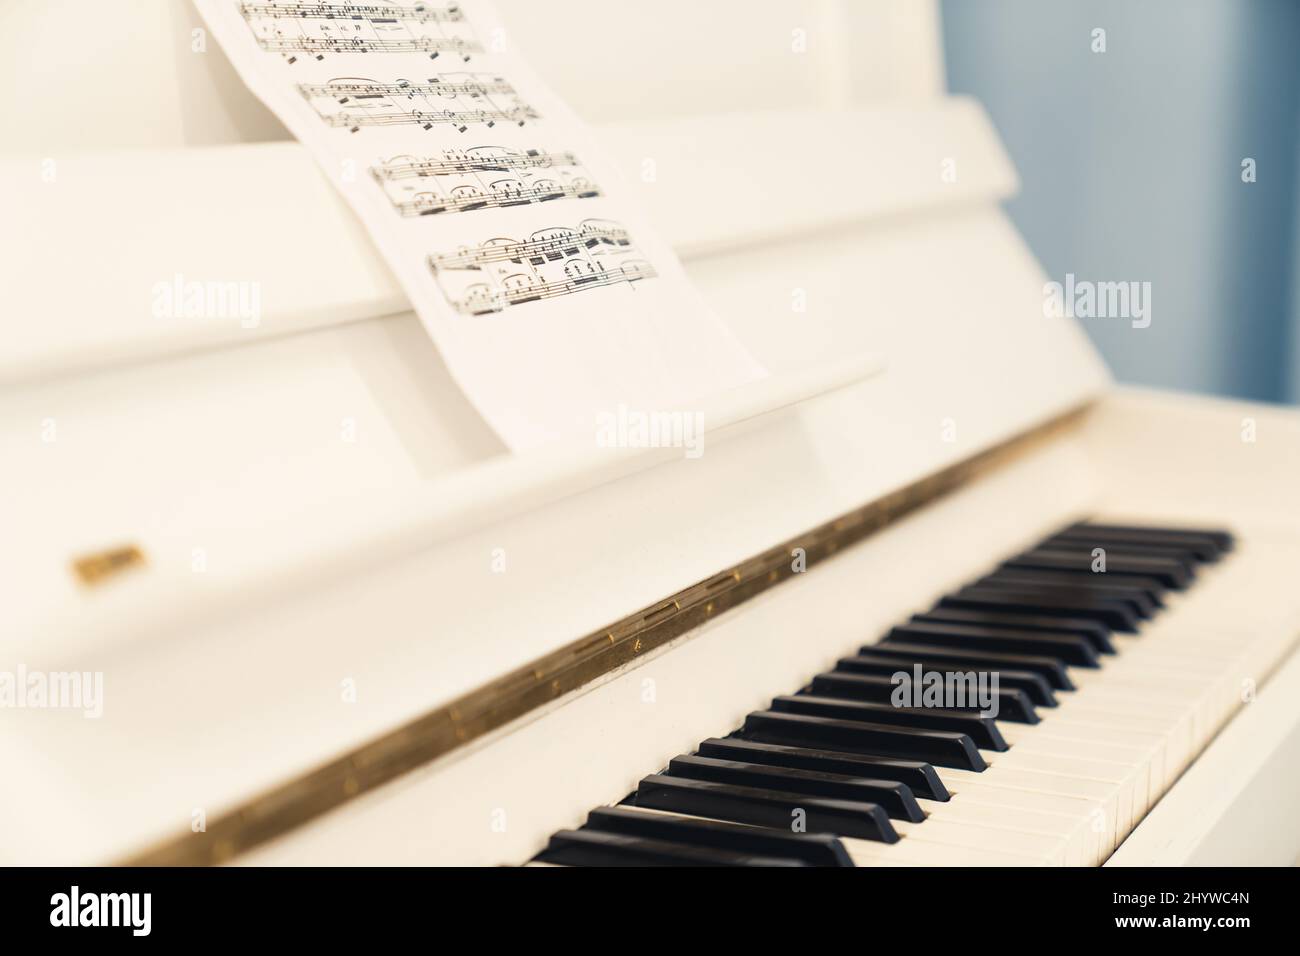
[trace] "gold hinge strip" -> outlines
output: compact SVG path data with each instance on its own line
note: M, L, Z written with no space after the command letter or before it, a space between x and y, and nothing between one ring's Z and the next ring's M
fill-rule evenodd
M128 570L143 567L148 563L140 546L129 544L75 558L72 563L74 574L84 585L98 585Z

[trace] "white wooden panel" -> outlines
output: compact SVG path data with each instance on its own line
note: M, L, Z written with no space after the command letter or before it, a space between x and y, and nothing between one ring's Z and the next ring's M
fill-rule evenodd
M214 812L423 711L457 685L481 682L623 608L629 589L661 598L679 577L709 574L718 549L751 552L769 529L794 534L838 489L804 465L815 458L793 420L783 429L738 439L698 460L714 489L729 489L730 501L700 488L699 468L663 470L588 494L579 507L538 515L272 608L257 607L165 636L128 654L76 655L81 667L105 670L105 715L95 722L70 713L12 712L0 729L0 741L25 786L0 790L0 820L23 824L0 828L3 861L107 861L151 839L187 829L193 808ZM867 633L978 569L994 551L1020 546L1087 500L1091 477L1076 451L1066 446L952 499L767 597L758 632L743 609L597 695L589 695L495 753L456 764L457 772L419 790L394 806L387 795L409 789L409 780L386 789L366 827L392 822L405 834L399 844L350 839L323 847L341 862L384 853L393 862L512 861L533 850L542 832L599 802L620 797L636 774L708 733L719 731L753 705L823 665ZM512 824L503 840L481 840L493 808L507 806ZM628 708L646 675L660 680L658 704ZM504 546L509 570L491 574L490 548ZM338 685L346 676L355 680L357 703L342 702ZM702 674L726 674L715 693L699 693ZM94 787L69 786L68 767ZM655 526L671 526L671 536L650 533ZM637 548L618 546L629 535Z
M566 0L562 4L529 0L498 0L498 5L520 49L540 74L590 122L672 118L758 109L811 110L848 107L883 100L935 98L943 89L937 3L924 0L666 0L649 5L591 0Z
M0 160L0 201L12 227L0 235L0 285L11 291L3 325L6 348L0 352L0 381L38 379L58 372L218 345L237 345L310 328L407 311L406 299L352 214L305 151L292 142L153 152L100 152L59 160L55 181L45 182L40 156ZM823 114L768 113L620 125L606 130L604 140L668 240L686 255L779 240L942 205L954 206L1004 197L1015 189L1015 177L984 112L970 100L950 100L919 107ZM260 299L259 320L160 318L153 311L155 288L179 277L186 281L256 284ZM821 172L815 162L828 155L854 170L851 176ZM70 268L91 297L62 295ZM941 163L950 158L958 171L955 183L940 178ZM639 175L647 159L655 166L652 181Z
M1254 403L1131 387L1121 388L1091 422L1093 441L1109 472L1107 484L1117 498L1122 495L1125 507L1150 516L1162 515L1171 501L1186 501L1181 512L1210 522L1227 513L1243 513L1259 522L1300 530L1300 411L1290 408L1271 408Z
M8 101L5 136L0 141L0 153L30 153L59 160L84 150L119 148L164 148L287 138L287 131L245 88L220 50L210 43L205 52L193 52L193 32L202 22L189 0L115 0L111 4L84 0L6 0L0 7L0 87Z
M1300 655L1293 655L1200 756L1186 774L1109 860L1107 866L1294 866L1300 858L1300 817L1294 812L1300 797L1300 708ZM1300 620L1291 625L1292 634L1300 639Z
M793 239L803 234L832 232L855 224L929 210L1009 198L1018 188L1017 176L986 113L973 99L951 98L906 106L886 105L844 112L771 112L693 117L654 123L620 123L602 128L602 138L636 187L655 224L684 257Z
M306 328L405 312L409 307L394 278L355 217L300 145L285 142L159 151L104 151L57 159L56 179L44 181L40 156L0 159L0 205L6 209L9 228L0 233L0 281L13 295L2 317L5 346L0 352L0 380L36 380L58 373L217 345L236 346ZM173 285L178 275L183 282L244 283L258 290L257 320L155 315L156 287ZM72 281L81 294L66 294Z
M413 318L323 330L282 340L269 350L256 345L16 389L0 407L0 433L15 494L0 505L6 525L31 546L0 557L26 586L9 608L32 642L59 635L50 648L81 643L104 631L142 636L140 619L212 592L260 584L273 560L358 566L376 541L396 538L423 547L447 533L420 516L441 513L440 477L490 457L497 447L454 394L444 371L423 348ZM785 529L793 534L1082 401L1101 387L1105 375L1076 327L1041 317L1039 268L1000 212L975 206L960 216L928 217L760 250L702 259L691 271L705 295L760 359L781 375L849 355L884 352L893 365L882 379L825 399L804 425L818 453L799 463L810 481L831 480L840 493L811 501ZM92 594L76 591L68 572L69 557L133 539L161 557L145 576ZM707 554L706 566L722 567L782 537L774 517L752 540L731 536ZM195 546L226 557L203 575L190 574L188 556ZM710 572L655 590L630 596L628 608L651 601ZM343 418L355 421L358 442L341 440ZM806 292L807 311L791 309L796 287ZM57 422L58 441L42 441L45 421ZM530 460L520 456L510 466L527 475ZM255 482L247 470L257 460L265 463ZM572 519L555 519L571 534Z

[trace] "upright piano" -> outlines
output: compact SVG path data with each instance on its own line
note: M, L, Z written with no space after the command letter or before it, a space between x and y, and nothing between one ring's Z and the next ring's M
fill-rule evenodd
M0 58L42 70L36 89L10 99L0 178L5 345L0 351L2 672L102 679L100 713L32 705L1 708L0 862L48 864L533 864L1124 865L1294 862L1300 849L1300 658L1300 416L1292 409L1117 386L1076 322L1044 312L1046 275L1002 208L1017 175L980 103L945 94L936 4L898 0L623 4L497 0L517 45L594 127L707 299L772 375L709 406L703 455L672 448L601 448L588 435L512 455L461 395L381 257L314 161L247 92L188 4L151 0L127 8L51 0L0 9ZM256 316L161 319L150 310L151 289L188 278L257 282ZM996 718L971 707L897 707L896 672L999 674Z

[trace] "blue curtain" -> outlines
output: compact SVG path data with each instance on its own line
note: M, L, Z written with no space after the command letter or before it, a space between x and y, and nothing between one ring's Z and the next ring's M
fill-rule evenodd
M981 99L992 116L1023 179L1022 190L1008 209L1053 280L1151 282L1151 326L1140 330L1120 318L1082 320L1120 380L1269 401L1300 401L1300 292L1294 280L1300 261L1300 131L1300 4L1291 0L1053 0L944 0L942 8L949 87ZM1243 182L1243 162L1254 160L1255 182Z

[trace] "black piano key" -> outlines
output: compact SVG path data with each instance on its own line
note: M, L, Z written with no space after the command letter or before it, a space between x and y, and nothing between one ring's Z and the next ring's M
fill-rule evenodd
M1062 552L1077 556L1086 556L1090 567L1097 556L1093 552L1104 551L1107 569L1111 569L1112 561L1131 562L1136 565L1149 564L1158 568L1163 564L1173 564L1183 569L1190 577L1194 577L1200 565L1206 562L1197 548L1173 543L1145 543L1117 540L1082 534L1066 533L1045 539L1024 553L1047 552ZM1127 570L1126 573L1142 573L1136 570Z
M1044 592L995 588L972 588L968 587L940 599L941 606L1015 611L1042 616L1065 616L1099 620L1113 630L1136 634L1139 617L1124 603L1104 599L1060 598Z
M571 866L626 867L659 866L808 866L804 861L790 857L768 857L735 850L672 842L636 835L596 830L562 830L552 835L547 848L535 858L542 862Z
M811 686L811 693L820 696L879 702L892 702L899 685L891 676L842 672L831 672L815 676ZM1032 702L1024 692L1014 688L1002 687L999 674L999 686L994 707L996 719L1036 725L1039 719ZM963 712L980 712L984 708L974 700L962 706L947 706L952 710ZM941 681L945 678L943 672L933 671Z
M1194 578L1198 565L1205 563L1202 551L1184 546L1140 543L1064 533L1041 541L1033 551L1060 551L1075 554L1085 552L1091 562L1095 550L1100 548L1106 552L1108 566L1112 559L1156 559L1176 562L1184 568L1188 575Z
M1094 581L1083 576L1067 574L1059 577L1051 572L1044 574L1023 569L1010 568L1000 570L970 582L969 587L1002 591L1013 591L1045 595L1062 602L1080 601L1087 602L1102 600L1124 609L1140 622L1154 618L1165 606L1163 599L1152 596L1152 592L1115 581ZM1062 580L1062 577L1076 580Z
M1168 543L1202 547L1206 541L1218 549L1216 555L1203 559L1210 560L1233 549L1235 541L1231 532L1218 529L1195 529L1150 527L1090 522L1080 522L1064 530L1071 533L1084 532L1092 534L1102 534L1128 538L1141 543Z
M1079 619L1026 616L938 607L930 611L913 615L912 620L916 622L934 621L1032 631L1056 631L1073 634L1088 639L1099 652L1114 653L1115 649L1111 641L1109 628L1098 622Z
M1007 751L1008 745L992 719L958 711L924 707L895 707L891 704L860 701L801 694L773 698L771 710L921 729L949 731L967 735L981 748L997 751Z
M1082 520L1069 525L1066 530L1074 530L1078 529L1097 530L1176 538L1209 538L1225 551L1234 548L1235 537L1231 531L1219 528L1197 528L1177 526L1147 525L1137 525L1091 520Z
M1166 590L1156 579L1108 573L1085 575L1064 571L1003 567L977 580L974 584L1007 587L1028 586L1050 588L1063 594L1078 594L1117 598L1133 602L1144 617L1150 617L1165 605L1161 594Z
M1033 570L1054 570L1067 571L1084 576L1114 573L1143 575L1159 581L1167 587L1183 591L1195 577L1194 566L1172 558L1158 558L1141 556L1107 555L1106 572L1094 571L1092 551L1086 548L1073 549L1057 546L1050 549L1040 548L1011 558L1003 563L1003 567Z
M884 810L876 804L812 796L805 794L771 790L661 775L652 775L642 779L636 792L636 806L770 827L790 832L795 822L801 819L806 832L825 833L893 843L900 839Z
M937 766L982 772L987 766L973 740L966 734L943 731L924 730L774 711L749 713L740 734L746 739L818 749L838 750L924 761Z
M1000 653L891 642L864 646L859 650L862 656L885 656L904 661L909 668L918 663L924 668L974 671L995 669L1002 671L1003 669L1033 672L1045 679L1053 690L1073 690L1074 686L1065 667L1059 659L1047 656Z
M1198 572L1199 563L1193 554L1185 551L1112 544L1105 546L1105 571L1100 570L1100 561L1095 553L1101 546L1094 542L1075 541L1068 539L1054 539L1041 543L1034 548L1008 558L1007 563L1024 561L1037 558L1050 568L1091 574L1116 573L1140 575L1157 578L1167 587L1183 589L1193 582Z
M603 807L590 812L584 829L616 833L696 846L726 850L762 858L781 858L797 860L811 866L836 867L854 867L853 863L839 838L823 833L794 833L783 830L702 819L670 816L619 807Z
M1088 640L1071 635L1049 632L1029 632L978 627L966 625L931 623L913 623L892 628L882 641L891 642L1029 654L1056 658L1070 665L1093 668L1098 667L1098 655Z
M1155 609L1150 603L1126 595L1122 596L1111 593L1090 592L1082 589L1067 591L1052 586L1027 583L993 582L973 583L963 590L1013 593L1045 602L1050 606L1064 605L1108 609L1127 614L1136 629L1139 621L1150 618Z
M700 743L698 753L705 756L857 776L896 781L907 785L916 796L943 802L950 800L950 794L932 765L924 762L831 750L813 749L730 737L706 739Z
M968 669L980 674L996 670L999 676L999 686L1017 689L1025 693L1035 706L1056 707L1057 701L1047 680L1039 674L1024 670L1013 670L998 666L982 665ZM856 656L841 659L837 663L835 672L850 672L891 677L902 669L912 673L912 664L893 657L868 653L863 653ZM932 664L924 664L922 672L945 669Z
M667 770L668 775L753 787L876 804L883 808L889 817L918 823L926 818L910 789L902 783L803 769L779 767L720 758L692 755L684 755L672 759Z

